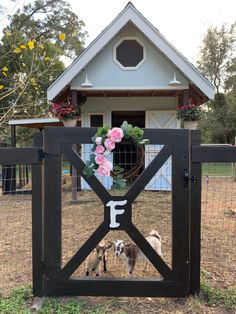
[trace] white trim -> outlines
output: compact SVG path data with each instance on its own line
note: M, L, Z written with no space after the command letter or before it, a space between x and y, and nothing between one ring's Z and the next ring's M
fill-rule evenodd
M84 51L58 78L53 84L49 86L47 93L48 100L53 100L55 96L67 86L70 84L73 79L105 46L128 22L132 22L146 37L150 39L155 46L188 78L194 84L210 99L213 99L215 94L214 87L187 59L170 44L150 22L146 20L142 14L131 4L130 2L113 21L109 26L102 31L102 32Z
M8 123L10 125L17 125L24 124L41 123L59 122L61 121L57 118L34 118L30 119L25 119L13 120L9 120Z
M141 67L146 60L146 46L138 37L134 36L129 36L125 37L122 37L113 47L113 61L117 66L123 70L127 71L132 70L136 70ZM123 66L117 59L116 50L116 48L124 41L127 40L134 40L138 42L143 48L143 58L136 66L132 67L127 67Z
M83 88L79 86L73 86L72 84L71 89L75 90L86 91L108 91L112 90L116 91L125 90L123 91L138 90L144 90L146 91L151 90L149 91L158 90L182 90L189 89L189 86L185 85L175 86L174 87L170 86L148 86L142 87L132 86L126 87L128 86L122 87L123 86L119 87L116 86L112 87L103 86L91 88Z

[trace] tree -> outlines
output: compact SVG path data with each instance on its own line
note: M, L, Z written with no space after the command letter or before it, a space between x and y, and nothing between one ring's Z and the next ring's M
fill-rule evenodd
M225 82L225 90L228 92L232 91L236 91L236 56L232 61L230 66L228 67L227 72L228 76Z
M236 103L233 102L233 98L231 102L223 93L216 94L216 95L216 96L214 101L209 102L207 111L205 113L202 120L200 121L199 126L202 132L202 137L204 142L209 143L229 143L234 144L234 138L236 135Z
M203 40L200 52L200 58L197 63L199 68L213 83L216 89L215 99L207 103L205 113L202 120L199 124L202 134L203 142L214 143L234 143L234 138L236 135L236 106L234 101L236 100L236 83L235 78L236 60L235 53L236 37L235 33L236 27L236 22L228 28L224 25L219 29L211 27L208 30Z
M59 75L64 69L64 64L61 57L67 57L72 58L77 55L82 51L85 37L87 33L83 31L84 23L72 12L69 3L63 0L37 0L32 4L25 5L22 10L18 10L13 16L9 18L9 25L3 30L3 34L0 45L0 114L1 140L5 139L7 135L7 131L4 125L9 119L20 117L35 117L44 115L48 110L48 105L46 99L46 92L47 88Z
M198 67L203 74L211 80L216 88L217 93L220 93L220 88L224 88L224 84L227 74L227 70L233 62L235 50L236 38L235 29L236 31L236 22L228 28L223 24L218 31L217 27L210 27L207 32L203 39L202 45L200 51L200 57L197 63Z
M29 39L33 38L37 41L46 40L54 44L57 48L58 55L67 56L73 58L79 54L83 48L84 40L87 33L81 30L84 26L84 22L78 19L77 15L73 12L72 12L70 4L64 0L34 0L36 1L32 4L25 5L21 13L19 9L11 19L9 30L13 32L19 30Z

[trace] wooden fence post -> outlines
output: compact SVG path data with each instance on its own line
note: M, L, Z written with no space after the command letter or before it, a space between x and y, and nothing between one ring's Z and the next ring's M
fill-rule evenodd
M191 152L191 163L190 182L191 186L190 197L190 245L191 249L190 266L190 293L194 295L195 294L199 294L200 290L200 273L201 251L201 163L199 162L196 163L192 162L192 150ZM201 136L200 131L191 131L191 147L195 145L201 145Z
M44 291L43 284L43 208L42 210L43 205L42 201L43 197L43 167L42 162L38 164L33 164L32 167L32 266L33 292L34 296L43 296ZM39 147L43 146L43 133L39 132L34 134L34 145Z
M234 163L233 166L233 178L236 182L236 163ZM236 136L235 138L235 141L234 144L236 148Z

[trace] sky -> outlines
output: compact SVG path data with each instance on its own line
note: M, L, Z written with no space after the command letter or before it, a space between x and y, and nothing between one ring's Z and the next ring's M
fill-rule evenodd
M161 0L133 0L132 3L161 33L164 37L182 53L190 61L194 63L197 59L201 42L209 26L220 26L224 23L229 24L236 22L236 0L200 0L196 1L190 0ZM68 0L72 6L73 10L85 24L85 29L90 34L86 42L86 46L99 35L102 30L120 13L127 4L128 0ZM15 4L8 5L8 14L11 14L17 7L21 6L29 0L16 0ZM0 15L0 28L4 22ZM9 0L0 0L2 5Z
M229 24L236 22L236 0L200 0L196 1L190 0L139 0L133 0L132 3L161 33L168 41L172 44L186 57L193 63L196 61L202 39L209 26L220 26L224 23ZM128 0L69 0L76 14L85 22L86 28L90 36L86 42L87 45L112 21L127 4Z

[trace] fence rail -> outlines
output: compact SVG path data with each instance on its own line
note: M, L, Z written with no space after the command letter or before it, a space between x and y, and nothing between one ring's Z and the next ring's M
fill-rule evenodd
M26 164L37 164L42 162L42 148L40 147L26 148L16 148L10 147L2 148L1 146L0 151L0 164L5 165Z

